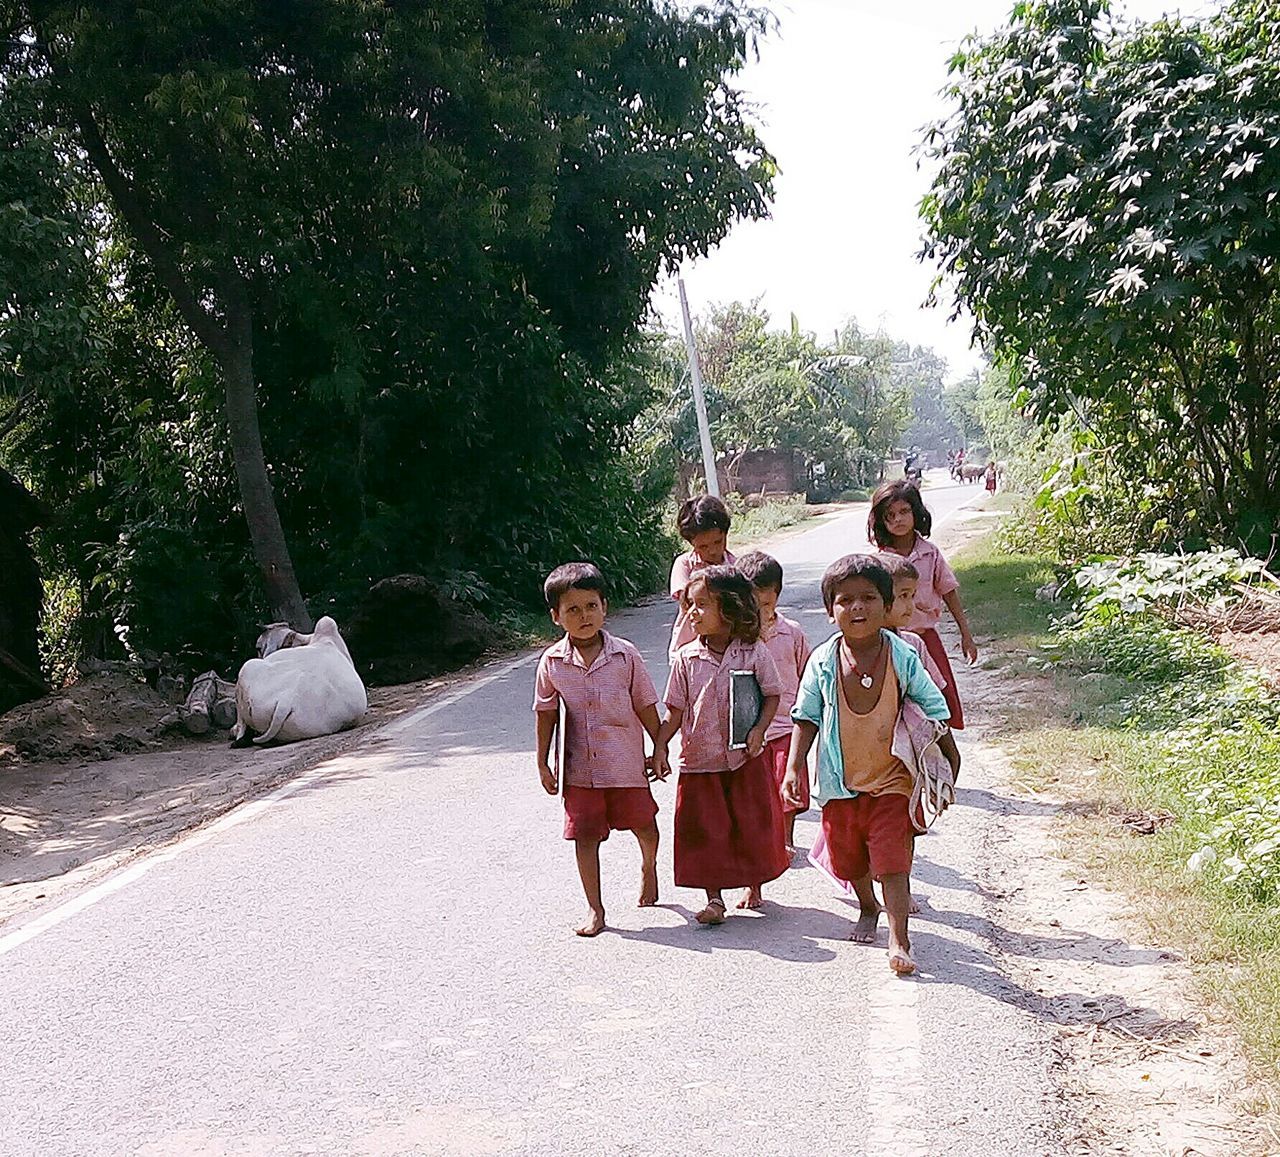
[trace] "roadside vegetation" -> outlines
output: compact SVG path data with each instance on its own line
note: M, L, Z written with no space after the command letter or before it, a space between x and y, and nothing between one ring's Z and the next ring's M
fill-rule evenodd
M1173 946L1191 962L1204 989L1238 1024L1252 1062L1280 1099L1280 676L1241 664L1196 626L1179 625L1178 616L1194 607L1227 609L1224 591L1251 569L1221 553L1168 567L1158 582L1122 574L1118 565L1084 567L1064 586L1062 561L1045 553L1028 553L1008 531L975 543L954 559L975 628L994 637L991 663L1026 681L999 737L1029 791L1048 791L1072 801L1062 831L1071 855L1085 859L1111 885L1141 898L1136 908L1160 943ZM1163 589L1143 605L1135 605L1134 586Z

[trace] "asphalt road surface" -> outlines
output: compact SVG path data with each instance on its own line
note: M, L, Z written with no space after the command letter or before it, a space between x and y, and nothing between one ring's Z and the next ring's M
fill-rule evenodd
M1048 1031L1019 1002L984 940L983 891L975 883L982 809L962 801L921 847L916 887L929 901L912 928L922 975L899 981L887 970L885 949L848 941L853 910L807 866L766 887L766 909L705 930L690 923L701 897L669 883L674 780L660 786L662 907L637 910L639 856L633 839L617 833L601 850L611 931L589 942L570 932L585 910L557 800L543 794L533 762L532 655L493 670L301 780L0 937L0 1154L866 1154L1033 1157L1057 1152ZM864 507L775 544L788 575L783 604L820 641L829 631L816 586L827 561L865 545ZM672 604L658 601L614 616L609 626L640 646L661 689ZM941 523L976 490L940 484L927 495ZM798 821L797 842L811 844L817 812Z

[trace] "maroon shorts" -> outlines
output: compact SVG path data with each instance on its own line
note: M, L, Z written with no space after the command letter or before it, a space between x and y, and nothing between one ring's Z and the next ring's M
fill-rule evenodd
M679 773L674 824L674 877L676 886L709 889L753 887L780 877L791 864L785 849L781 804L773 774L762 753L735 770L710 773Z
M964 723L962 707L958 692L955 676L939 633L934 628L921 628L915 632L922 638L931 657L948 684L941 690L950 712L949 727L955 731L964 730Z
M763 753L763 757L769 765L779 792L779 796L784 814L794 814L808 810L810 803L810 793L808 775L802 776L800 782L800 798L803 804L798 809L782 797L781 788L786 773L791 737L787 735L777 737L766 744Z
M878 881L887 875L909 873L911 868L915 831L910 818L910 801L904 794L886 793L881 795L860 795L851 799L832 799L822 808L822 826L832 867L836 875L844 880L852 881L870 874Z
M569 840L605 841L611 830L638 830L651 826L659 810L649 787L596 788L566 785L564 799L564 839Z

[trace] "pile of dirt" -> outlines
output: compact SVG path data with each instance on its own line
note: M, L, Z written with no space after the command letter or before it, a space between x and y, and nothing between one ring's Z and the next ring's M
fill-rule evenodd
M108 672L86 675L78 683L40 699L14 708L0 717L0 764L19 760L52 760L82 757L109 758L118 753L134 751L152 744L162 729L162 720L174 709L149 686L123 674Z

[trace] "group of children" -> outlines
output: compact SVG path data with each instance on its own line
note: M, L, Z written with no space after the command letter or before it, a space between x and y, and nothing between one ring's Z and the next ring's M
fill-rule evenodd
M658 903L656 805L649 784L670 774L669 744L681 736L674 828L674 883L706 892L697 923L711 927L726 921L725 890L746 890L737 907L759 908L763 885L778 878L793 863L795 816L810 807L809 753L818 739L815 782L823 823L809 859L857 897L861 911L852 938L871 943L882 911L889 917L889 966L902 975L915 971L908 932L911 863L920 814L913 800L913 774L895 752L895 733L907 702L926 718L964 727L959 696L937 625L944 605L958 621L965 658L978 657L951 569L928 537L932 520L914 484L894 481L874 494L867 533L879 552L846 555L829 565L821 581L823 604L837 633L811 653L802 627L776 611L784 576L778 560L757 550L736 559L726 548L731 516L721 500L704 496L682 504L677 526L690 547L672 566L671 593L679 608L671 639L669 678L661 701L636 647L604 630L607 608L606 580L596 565L580 561L555 568L543 588L552 619L566 634L542 654L536 674L537 761L543 786L552 795L563 787L565 839L573 841L590 915L577 934L591 937L605 929L598 848L612 830L632 830L642 851L641 907ZM753 672L763 704L743 748L730 745L730 685L734 672ZM563 785L551 763L551 748L563 713ZM938 744L954 774L959 772L959 753L948 730ZM644 734L653 742L653 756L645 758ZM871 885L880 882L883 907Z

